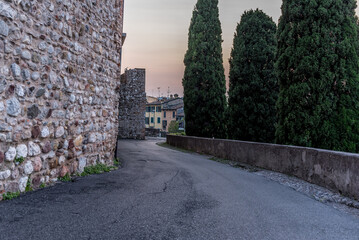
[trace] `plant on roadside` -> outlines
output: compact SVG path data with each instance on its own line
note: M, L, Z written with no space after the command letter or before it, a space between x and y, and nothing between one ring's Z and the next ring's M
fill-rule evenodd
M85 176L95 174L100 174L106 172L111 172L109 171L113 170L117 168L113 166L108 166L104 164L97 164L97 165L85 167L83 172L79 175L81 176Z
M46 186L46 184L45 183L41 183L39 187L40 188L45 188Z
M114 161L114 166L119 166L120 168L122 164L121 163L119 158L115 158Z
M71 177L68 173L63 177L58 178L59 181L64 182L70 182L71 181Z
M26 185L25 192L29 192L34 190L33 189L31 185L31 181L29 177Z
M11 200L20 196L20 192L19 191L17 192L8 192L3 194L3 200Z

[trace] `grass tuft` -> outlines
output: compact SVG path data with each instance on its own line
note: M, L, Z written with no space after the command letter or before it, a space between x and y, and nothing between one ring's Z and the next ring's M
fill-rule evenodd
M24 162L25 161L24 157L20 156L22 157L16 157L15 162L17 165L18 165Z
M113 166L108 166L104 164L97 164L97 165L85 167L83 172L79 175L82 176L86 176L94 174L100 174L106 172L111 172L109 171L113 170L117 168Z
M70 175L68 173L63 177L58 178L59 181L66 182L70 182L72 180Z
M17 192L8 192L3 194L3 200L11 200L20 196L20 192L19 191Z

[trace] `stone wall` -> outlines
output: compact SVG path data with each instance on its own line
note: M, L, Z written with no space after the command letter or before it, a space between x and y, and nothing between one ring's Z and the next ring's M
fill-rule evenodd
M118 90L120 71L120 50L122 43L123 0L7 0L0 2L0 172L0 194L6 192L24 191L27 183L31 183L36 188L41 184L56 181L58 177L83 171L85 166L100 163L112 164L118 129Z
M359 154L354 154L317 149L292 146L288 146L271 144L227 140L167 135L167 143L176 147L184 148L195 152L209 154L221 158L245 163L254 166L291 175L295 176L304 180L330 189L359 200Z
M140 139L145 139L145 112L146 104L145 81L145 69L131 69L126 71L121 77L120 95L119 108L119 138Z

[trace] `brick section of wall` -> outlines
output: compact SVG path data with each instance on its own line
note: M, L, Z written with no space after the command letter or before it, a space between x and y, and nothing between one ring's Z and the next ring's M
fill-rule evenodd
M56 181L58 177L83 171L85 166L100 163L112 164L118 129L118 90L120 71L120 57L123 11L123 0L64 0L22 1L0 1L0 193L7 192L24 191L28 180L36 189L40 184Z
M327 188L341 193L345 195L359 200L359 154L355 154L310 148L260 143L215 139L167 135L167 143L173 146L183 148L201 153L209 154L220 158L237 161L258 167L295 176L304 180Z
M136 139L145 139L145 110L146 104L145 81L145 69L131 69L126 71L121 77L120 97L119 110L119 138Z

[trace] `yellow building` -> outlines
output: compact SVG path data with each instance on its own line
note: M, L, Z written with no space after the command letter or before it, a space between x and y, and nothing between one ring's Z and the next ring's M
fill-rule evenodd
M162 103L161 101L157 101L155 102L147 103L146 105L145 120L145 124L146 128L149 128L162 129L162 116L161 107Z

